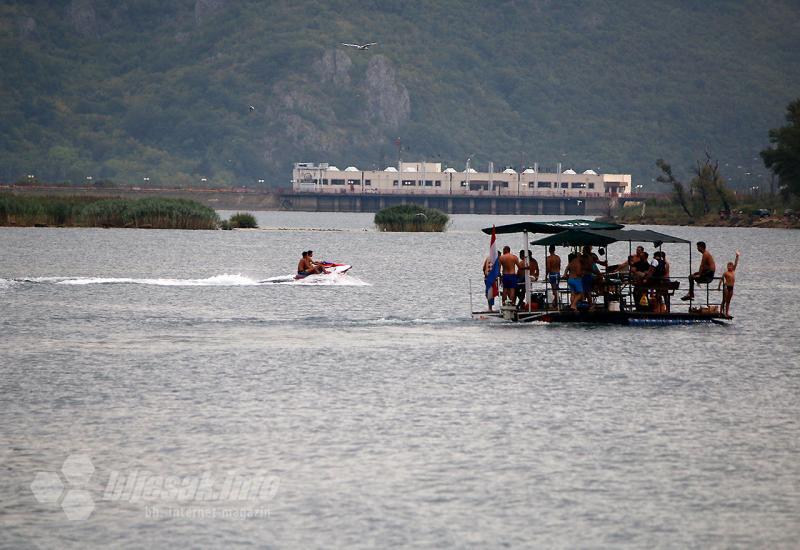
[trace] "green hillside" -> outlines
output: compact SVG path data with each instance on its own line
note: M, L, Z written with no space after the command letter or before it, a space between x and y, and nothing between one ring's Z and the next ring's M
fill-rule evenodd
M437 160L462 169L468 155L478 166L564 163L564 168L632 172L636 182L652 186L655 158L665 157L682 176L706 150L718 159L734 186L749 187L767 180L757 153L767 145L767 129L780 125L787 103L800 95L800 4L793 1L627 1L562 2L547 0L488 2L461 0L387 2L351 1L93 0L49 1L30 0L0 4L0 180L13 181L34 173L39 180L83 182L87 176L130 184L199 185L202 177L212 184L287 185L294 161L319 161L370 168L397 161L396 137L402 142L404 160ZM379 42L367 52L344 48L339 42Z

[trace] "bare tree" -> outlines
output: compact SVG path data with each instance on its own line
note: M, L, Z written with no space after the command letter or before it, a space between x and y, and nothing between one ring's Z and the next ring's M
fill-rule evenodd
M674 197L683 210L691 220L693 220L693 216L689 208L685 190L683 183L677 180L673 175L671 166L662 159L658 159L655 164L662 170L663 175L657 177L657 181L661 183L668 183L672 185Z
M698 159L695 169L695 175L690 184L692 190L697 192L701 199L703 212L704 215L710 213L709 197L711 186L711 177L710 173L711 167L707 159L705 163L702 165Z
M731 197L730 192L727 187L725 179L721 175L719 171L719 161L717 160L712 161L711 157L707 151L706 154L706 164L709 168L709 173L711 185L718 195L723 207L723 210L728 214L731 210Z

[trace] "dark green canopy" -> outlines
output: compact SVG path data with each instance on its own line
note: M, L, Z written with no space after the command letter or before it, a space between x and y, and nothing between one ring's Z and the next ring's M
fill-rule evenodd
M593 230L589 232L594 234L607 236L613 238L617 241L644 242L652 243L659 247L659 243L680 243L689 244L691 241L669 235L651 230L629 230Z
M581 246L585 245L600 246L604 246L617 241L612 237L596 234L592 231L574 230L566 230L531 242L531 245L540 245L547 246L551 245L560 246Z
M570 220L565 220L545 222L523 222L505 225L495 226L495 230L496 234L501 234L520 233L526 231L530 233L539 233L552 234L561 232L572 229L589 230L615 230L622 229L624 225L581 219L572 219ZM485 233L491 235L492 231L492 227L481 229Z
M598 246L605 246L614 242L622 241L627 242L648 242L659 246L663 243L691 243L686 240L650 230L626 230L619 229L615 230L568 230L531 242L532 245L581 246L587 245Z

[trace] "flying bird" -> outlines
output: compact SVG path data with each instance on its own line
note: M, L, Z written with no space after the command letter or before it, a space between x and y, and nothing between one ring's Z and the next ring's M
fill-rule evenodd
M249 111L251 112L255 111L255 107L252 105L249 106Z
M378 45L376 41L371 43L361 44L341 43L341 45L348 47L354 48L360 50L368 50L370 46Z

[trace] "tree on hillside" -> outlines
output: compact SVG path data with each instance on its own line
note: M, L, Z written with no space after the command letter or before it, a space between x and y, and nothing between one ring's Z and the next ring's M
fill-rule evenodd
M725 181L719 173L719 160L713 160L707 151L706 158L702 164L698 159L695 171L695 176L691 183L693 189L697 189L703 201L704 215L710 211L709 201L710 195L715 194L717 195L725 212L730 212L731 202L731 195L728 189Z
M702 209L702 214L704 215L710 213L709 198L712 189L707 164L702 166L699 160L697 163L695 170L695 177L691 180L690 185L691 190L699 195L701 199Z
M657 181L661 183L667 183L672 186L674 198L678 203L690 219L694 218L689 208L685 190L683 183L677 180L674 176L672 172L671 166L662 159L657 159L656 164L662 171L663 175L657 177Z
M764 150L760 154L767 168L777 175L781 186L785 186L792 194L800 195L800 97L788 105L786 119L789 124L769 131L769 139L772 146Z

